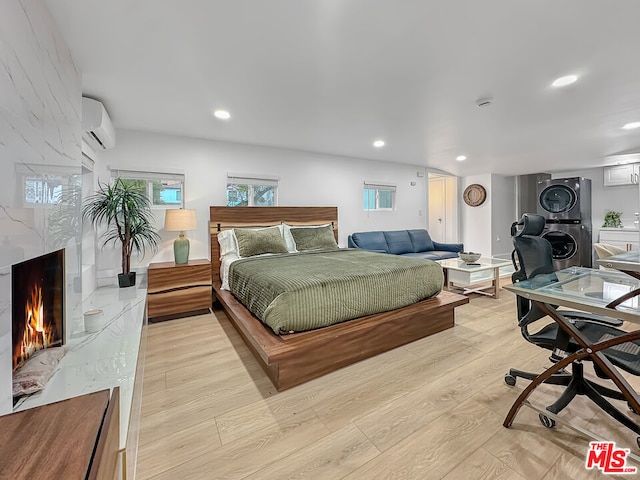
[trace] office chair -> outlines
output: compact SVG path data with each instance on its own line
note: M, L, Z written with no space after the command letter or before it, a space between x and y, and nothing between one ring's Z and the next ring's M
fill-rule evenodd
M540 236L544 228L545 218L538 215L524 214L521 220L512 224L511 230L514 249L512 257L516 271L511 277L514 283L533 278L538 275L554 273L552 262L552 248L550 243ZM576 395L586 395L612 417L636 433L640 435L640 426L611 404L605 397L620 400L626 400L621 392L609 388L585 378L582 362L577 361L572 363L571 372L562 371L549 377L545 383L560 385L567 387L557 401L545 409L550 412L556 414L566 407ZM558 362L567 355L577 352L582 347L554 321L548 323L535 333L530 330L531 325L547 316L537 305L526 298L516 296L518 321L523 336L527 341L540 347L552 351L551 362ZM613 327L612 322L622 323L618 320L582 312L563 310L556 310L571 322L591 344L617 337L628 332ZM616 366L634 375L640 375L640 341L620 344L602 351L606 357ZM518 377L532 380L539 375L511 368L505 376L505 382L509 385L514 386ZM540 412L539 417L543 425L548 428L554 427L556 421ZM597 376L604 379L609 377L594 364L594 369Z

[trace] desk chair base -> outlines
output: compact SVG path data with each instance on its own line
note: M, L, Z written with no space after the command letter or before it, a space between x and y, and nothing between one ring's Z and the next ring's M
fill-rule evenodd
M539 303L539 307L550 316L577 341L583 348L567 356L540 374L534 377L531 382L520 394L512 406L503 424L507 429L511 426L518 411L530 395L540 384L545 383L555 375L566 374L565 369L572 365L571 379L565 391L555 403L545 409L554 415L568 405L576 395L583 394L589 398L610 416L635 433L640 435L640 425L612 405L604 396L622 401L626 400L632 411L640 412L640 398L625 378L620 375L613 364L602 352L607 349L629 342L640 340L640 329L590 345L578 329L552 307L545 304ZM598 376L611 380L616 384L619 390L613 390L585 379L582 364L584 360L592 360ZM542 413L539 418L545 426L550 428L555 425L555 421L549 421ZM640 438L636 438L636 442L640 448ZM509 375L513 376L510 370Z
M556 373L547 378L543 383L563 386L567 387L559 398L553 404L548 406L546 410L556 415L561 411L578 395L585 395L595 403L610 416L640 436L640 425L634 422L609 402L605 397L617 400L626 400L622 393L586 379L584 375L584 367L582 362L573 362L572 367L572 374L565 371ZM515 369L511 369L505 377L505 383L511 386L515 386L517 377L533 380L539 375ZM555 420L539 412L540 423L547 428L554 428L556 424ZM635 440L640 448L640 437Z
M527 380L533 380L540 374L536 373L528 372L516 369L510 369L508 374L506 374L504 379L506 384L510 386L515 386L517 378L523 378ZM571 380L572 375L567 372L560 372L553 375L543 383L565 386L568 386Z
M582 363L575 363L574 365L579 365L580 372L569 373L565 370L554 374L542 383L547 384L565 386L570 387L573 380L574 384L578 381L573 378L579 375L581 381L587 384L589 388L596 391L599 395L618 400L626 400L621 392L609 388L584 378ZM533 380L540 374L514 369L510 369L508 374L506 374L504 379L506 384L510 386L515 386L517 378L522 378L528 380ZM569 401L578 394L586 394L580 391L570 397ZM561 409L552 412L557 414Z

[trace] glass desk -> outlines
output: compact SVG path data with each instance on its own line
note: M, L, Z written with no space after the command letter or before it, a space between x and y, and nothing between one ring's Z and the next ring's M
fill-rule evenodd
M602 259L598 259L597 263L603 267L616 269L636 279L640 279L640 252L636 251L630 251L624 253L615 255ZM637 297L640 293L640 288L635 288L612 302L609 306L611 307L615 307L619 304L631 298Z
M504 427L510 427L518 411L523 404L532 405L526 401L532 392L554 374L560 372L574 362L590 360L604 372L607 378L612 380L624 398L635 412L640 412L640 397L602 351L623 343L640 339L640 329L628 333L624 335L593 344L567 319L562 314L562 310L556 310L556 306L561 306L620 319L640 324L640 310L638 306L638 296L628 298L612 307L612 300L619 299L626 294L640 289L640 281L621 272L575 267L571 267L551 274L540 275L534 278L506 286L505 289L530 300L553 320L583 348L554 364L535 378L525 389L515 401L503 423ZM632 419L627 419L631 429L640 434L636 429L640 427ZM582 429L576 429L585 434L590 434Z
M640 272L640 251L629 251L601 259L597 259L596 262L603 267L612 268L625 272Z
M551 274L540 275L534 278L510 285L505 286L504 289L532 300L576 309L633 322L640 323L640 311L637 297L628 299L612 308L611 302L630 292L640 289L640 280L630 277L624 273L613 271L592 269L581 267L571 267Z

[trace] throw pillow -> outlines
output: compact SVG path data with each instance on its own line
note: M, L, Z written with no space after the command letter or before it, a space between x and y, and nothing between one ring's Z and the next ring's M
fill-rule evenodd
M338 247L334 236L333 229L334 228L330 225L320 227L304 228L290 228L297 250L301 251L319 249L337 249Z
M239 257L247 257L269 253L275 254L282 253L287 253L288 251L279 227L274 227L261 230L235 229L234 230L238 246Z

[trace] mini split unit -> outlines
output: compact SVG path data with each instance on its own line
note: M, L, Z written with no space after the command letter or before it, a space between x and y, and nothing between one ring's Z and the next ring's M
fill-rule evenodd
M82 97L82 127L83 133L82 138L92 147L99 150L108 149L115 145L115 130L106 110L101 102L90 98Z

